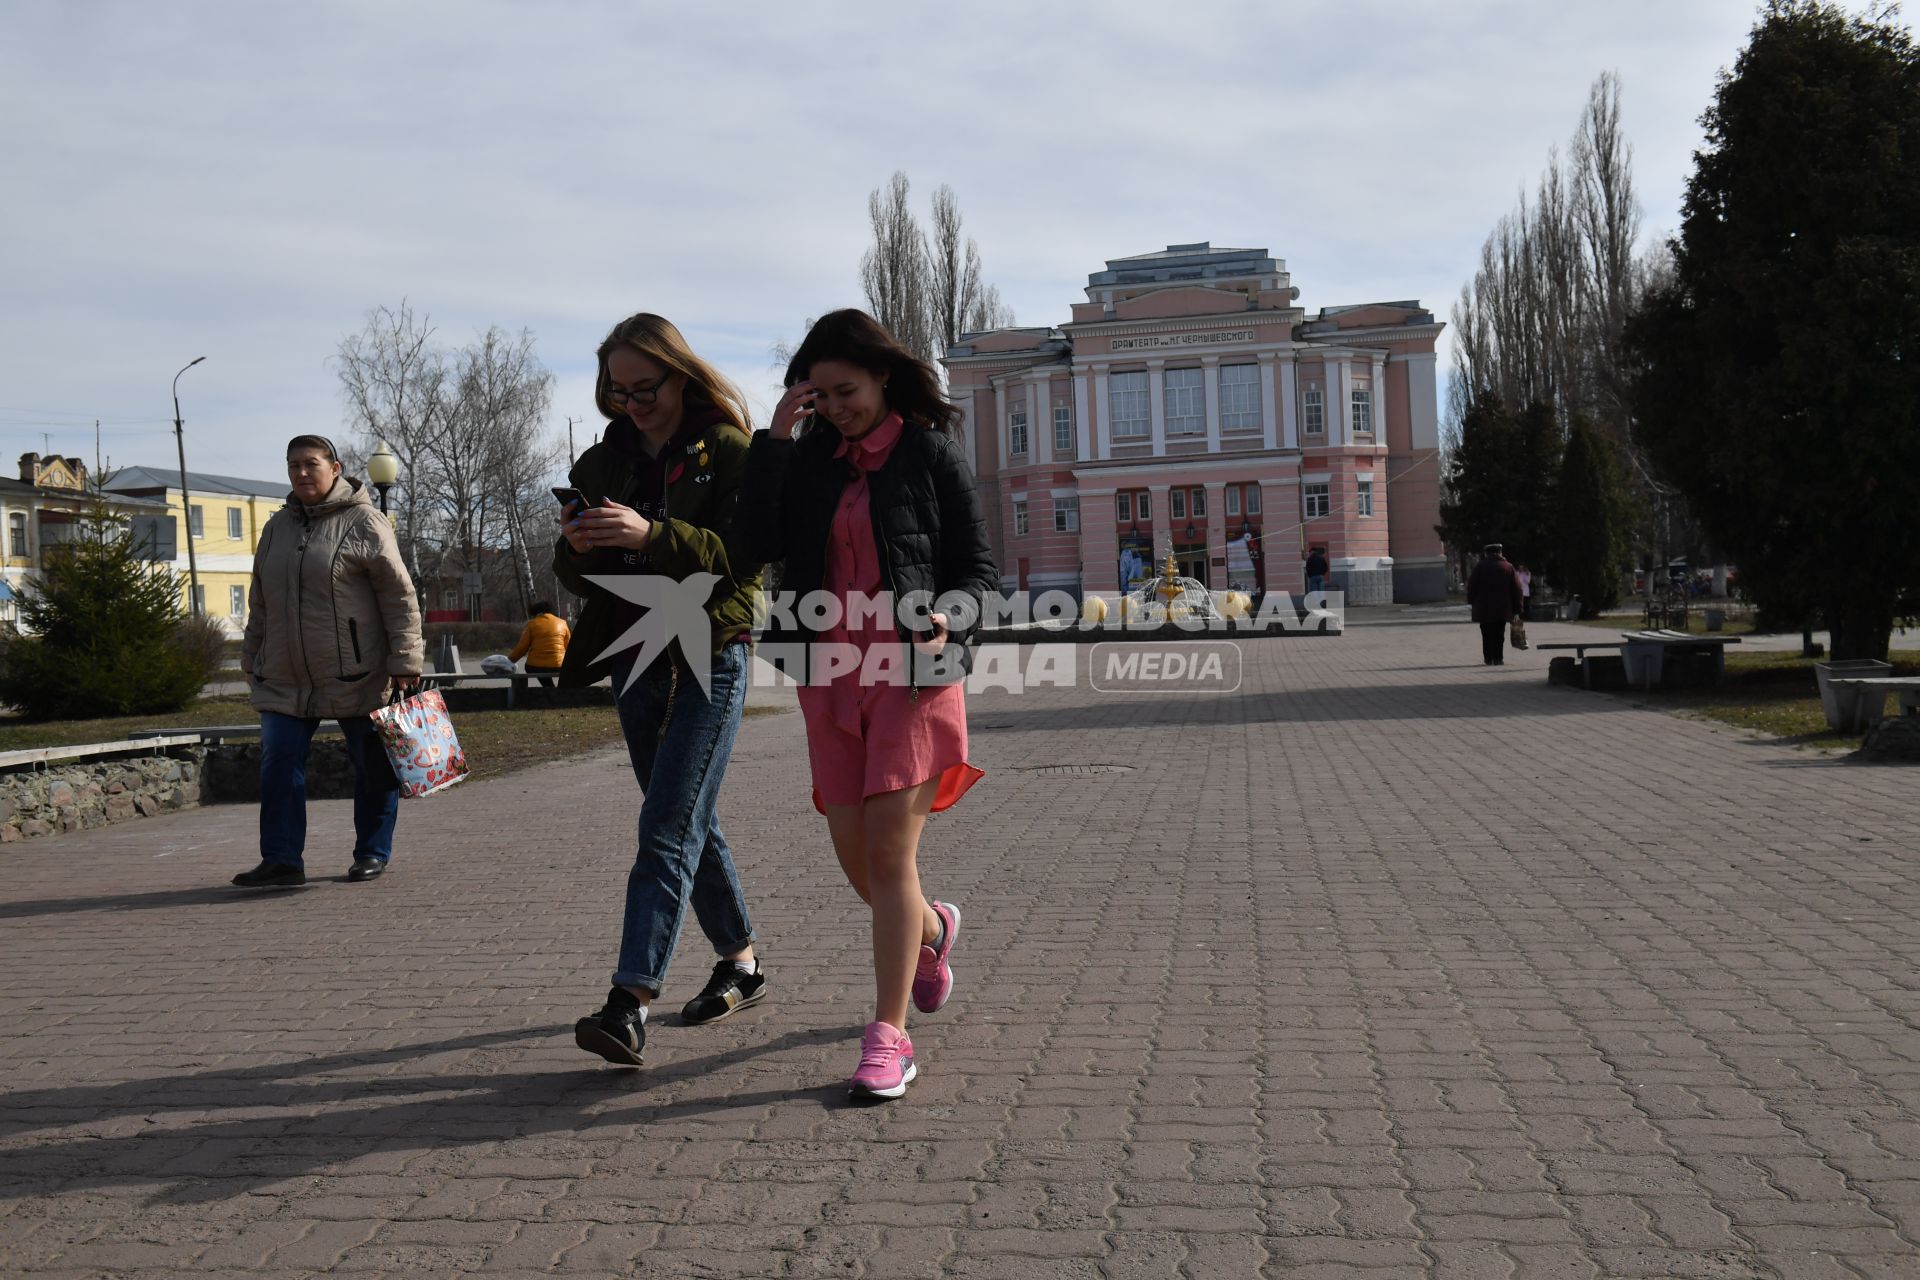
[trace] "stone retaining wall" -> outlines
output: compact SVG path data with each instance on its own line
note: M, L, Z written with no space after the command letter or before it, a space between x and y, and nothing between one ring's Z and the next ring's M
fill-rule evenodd
M115 759L56 762L46 768L0 775L0 842L103 826L113 822L195 806L201 802L201 747L172 748L165 754Z
M244 740L224 743L207 751L205 759L205 803L257 804L259 800L259 776L260 742ZM338 734L321 734L313 738L305 772L306 792L309 800L351 798L353 778L344 738Z
M259 743L242 741L211 746L182 746L166 749L164 754L130 754L126 757L53 762L43 768L21 769L0 775L0 842L100 827L117 822L214 803L258 803ZM352 793L352 774L342 737L319 736L314 740L307 768L307 795L313 800L349 798Z

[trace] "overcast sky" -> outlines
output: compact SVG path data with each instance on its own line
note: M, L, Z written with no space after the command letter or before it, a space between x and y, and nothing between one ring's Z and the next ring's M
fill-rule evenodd
M170 379L193 356L208 358L179 382L192 469L280 478L285 438L304 431L345 434L332 352L372 307L408 299L455 346L489 324L530 329L557 382L552 426L579 417L582 444L600 429L590 395L594 347L614 321L638 309L664 313L766 409L773 397L772 343L797 339L803 318L857 302L868 192L904 168L920 202L940 182L953 186L991 278L1023 324L1060 323L1104 260L1189 241L1265 248L1286 261L1305 307L1416 297L1445 317L1489 230L1571 134L1594 75L1617 71L1647 234L1671 233L1704 108L1756 17L1749 0L1619 0L1606 6L1523 3L1166 3L774 4L186 3L16 3L0 8L0 447L0 474L26 449L92 456L95 417L112 463L172 464Z

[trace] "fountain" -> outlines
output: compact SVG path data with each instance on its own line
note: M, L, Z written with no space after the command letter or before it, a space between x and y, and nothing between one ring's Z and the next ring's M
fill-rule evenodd
M1173 555L1169 552L1158 576L1145 582L1139 589L1123 596L1120 603L1120 617L1124 625L1154 625L1191 619L1206 621L1218 620L1223 616L1205 585L1194 579L1179 575Z

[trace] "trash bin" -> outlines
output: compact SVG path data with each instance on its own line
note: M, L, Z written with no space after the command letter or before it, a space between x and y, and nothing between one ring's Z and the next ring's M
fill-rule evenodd
M1838 660L1815 663L1816 680L1828 726L1836 732L1863 733L1881 718L1885 703L1885 691L1869 691L1843 685L1837 686L1830 683L1831 677L1885 677L1891 674L1891 664L1877 660Z
M1706 632L1718 632L1723 629L1726 615L1724 610L1711 608L1703 610Z
M1580 618L1582 606L1580 599L1576 597L1568 600L1565 606L1565 618L1569 621L1576 621Z

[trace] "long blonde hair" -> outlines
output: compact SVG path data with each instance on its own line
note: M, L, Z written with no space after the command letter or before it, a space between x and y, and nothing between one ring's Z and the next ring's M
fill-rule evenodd
M642 312L629 317L616 324L597 349L598 367L594 403L610 421L624 416L624 411L616 408L609 397L608 355L615 348L626 346L650 358L668 372L686 376L683 400L693 405L712 408L742 433L751 435L750 416L744 396L732 382L693 352L681 333L671 322L656 314Z

